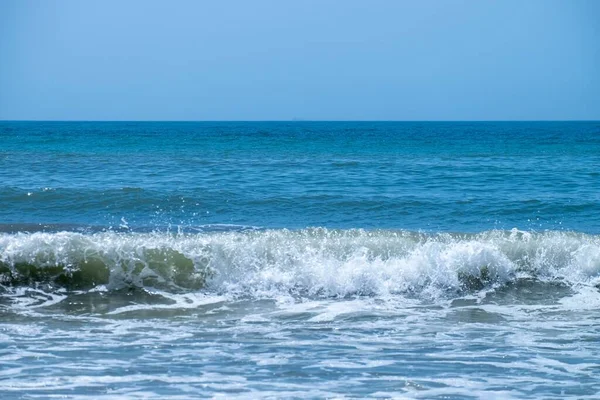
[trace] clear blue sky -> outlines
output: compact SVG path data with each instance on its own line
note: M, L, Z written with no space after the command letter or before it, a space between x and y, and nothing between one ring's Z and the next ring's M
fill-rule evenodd
M286 120L293 119L338 120L477 120L600 119L600 0L437 1L365 0L228 1L64 0L0 0L0 119L69 120Z

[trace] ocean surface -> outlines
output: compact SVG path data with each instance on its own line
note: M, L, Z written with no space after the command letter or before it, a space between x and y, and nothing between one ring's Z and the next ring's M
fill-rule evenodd
M600 399L600 122L145 122L0 122L0 395L2 399L66 398L123 399L251 398Z

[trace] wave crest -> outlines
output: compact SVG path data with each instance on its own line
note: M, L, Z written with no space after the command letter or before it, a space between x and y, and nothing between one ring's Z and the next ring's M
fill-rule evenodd
M569 285L597 285L600 277L600 237L572 232L557 232L489 231L476 234L429 234L401 231L330 230L323 228L300 230L277 230L213 232L190 234L102 232L87 234L73 232L0 234L0 279L4 285L36 285L43 284L70 289L85 289L103 285L109 289L128 287L152 287L174 291L203 290L253 296L270 296L282 292L313 296L381 295L396 294L438 295L442 292L476 291L488 287L508 284L520 279L560 282Z

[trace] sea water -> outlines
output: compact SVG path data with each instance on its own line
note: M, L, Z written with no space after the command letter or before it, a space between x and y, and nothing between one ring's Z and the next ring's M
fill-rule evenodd
M479 398L598 398L600 394L600 123L596 122L181 122L0 122L0 398L410 398L468 399Z

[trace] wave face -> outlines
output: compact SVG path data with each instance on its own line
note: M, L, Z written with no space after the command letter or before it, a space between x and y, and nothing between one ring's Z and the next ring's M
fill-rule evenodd
M518 231L488 231L476 234L428 234L405 231L379 230L333 230L315 228L302 230L266 230L215 232L190 234L101 232L88 234L71 232L0 234L0 276L4 286L40 286L84 290L101 286L110 291L126 287L155 288L175 292L206 291L253 297L270 297L286 294L314 297L410 295L427 297L468 292L515 283L520 280L561 283L568 286L597 285L600 281L600 237L578 233L550 231L541 233Z

